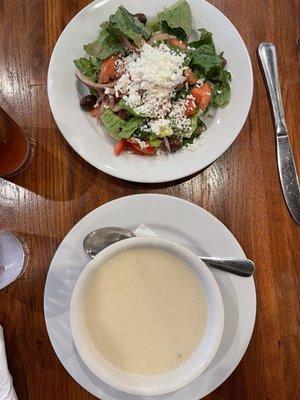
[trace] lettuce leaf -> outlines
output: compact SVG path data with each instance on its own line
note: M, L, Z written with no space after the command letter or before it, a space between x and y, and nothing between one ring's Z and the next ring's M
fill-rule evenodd
M103 26L97 39L93 42L83 46L86 53L97 58L103 60L114 54L123 52L125 50L125 46L120 42L117 36L112 33L108 31L108 23L104 23Z
M149 140L149 144L153 147L157 148L160 147L160 146L162 142L163 141L155 137L155 135L152 135Z
M139 117L133 117L128 121L127 121L120 133L118 135L119 138L122 139L129 139L136 130L140 127L143 122L143 119Z
M116 115L112 110L108 109L106 109L102 115L101 114L100 119L108 133L113 139L118 140L119 140L119 135L120 131L124 128L126 121L125 121Z
M209 79L213 79L215 77L219 74L222 67L222 61L220 57L216 54L214 46L206 44L202 45L195 50L192 57L192 61L195 66L197 70Z
M191 47L197 48L203 45L210 45L215 51L215 47L212 36L212 33L208 31L204 28L200 28L202 29L198 29L198 30L200 34L199 39L188 44Z
M155 19L149 20L146 24L146 26L154 32L161 31L162 29L162 25L161 21L157 18L153 18Z
M101 65L100 61L94 58L90 57L89 59L82 57L82 58L74 60L74 63L76 67L77 67L79 71L90 79L95 82L97 81L100 69L100 65Z
M124 99L121 99L118 104L121 108L125 110L130 114L134 116L141 117L145 117L145 115L139 114L134 111L126 102Z
M150 38L152 31L146 26L139 21L134 15L129 12L121 5L117 10L115 14L110 16L109 20L108 31L118 36L125 36L133 41L135 45L140 46L143 37L146 41Z
M167 8L161 12L157 14L157 20L162 22L162 29L167 32L175 35L180 39L186 40L190 34L192 29L191 8L186 0L178 0L175 4Z
M230 72L226 70L221 70L219 76L219 82L215 84L214 85L212 97L212 105L216 107L223 107L227 105L229 103L231 95L231 90L230 86L231 76Z

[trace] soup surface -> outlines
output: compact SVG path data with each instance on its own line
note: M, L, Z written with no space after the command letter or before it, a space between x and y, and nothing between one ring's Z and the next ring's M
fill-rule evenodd
M127 372L146 375L166 372L174 368L190 357L198 345L204 333L207 316L207 309L202 286L194 271L179 258L168 252L153 248L140 248L126 251L110 259L99 268L90 276L86 292L84 309L89 335L95 347L107 360L120 369Z

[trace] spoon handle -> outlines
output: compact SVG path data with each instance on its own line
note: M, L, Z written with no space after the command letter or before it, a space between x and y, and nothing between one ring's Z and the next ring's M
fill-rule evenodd
M208 266L241 276L246 277L252 276L254 272L255 268L254 264L251 260L247 259L231 258L224 258L204 257L200 257L202 261L204 261Z

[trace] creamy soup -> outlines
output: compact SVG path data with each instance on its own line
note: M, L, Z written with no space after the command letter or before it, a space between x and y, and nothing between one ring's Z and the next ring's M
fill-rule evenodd
M110 362L123 371L145 375L162 373L171 370L189 358L199 344L204 333L207 317L207 309L203 291L201 284L194 271L179 258L168 252L151 248L140 248L126 251L112 258L105 263L92 274L88 283L85 304L85 311L87 326L91 340L98 351Z

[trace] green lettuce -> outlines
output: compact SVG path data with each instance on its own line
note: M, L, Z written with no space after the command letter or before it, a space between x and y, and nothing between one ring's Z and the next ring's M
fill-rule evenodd
M223 107L227 105L229 103L231 95L230 83L231 79L231 75L229 71L225 70L221 70L219 75L218 82L214 84L213 92L212 97L212 105L216 107Z
M202 29L198 29L198 30L200 34L199 39L188 44L191 47L197 48L203 45L207 45L211 46L215 51L215 47L212 36L212 33L208 31L204 28L200 28Z
M186 40L190 34L192 29L192 25L191 10L189 5L186 0L178 0L175 4L158 13L157 16L157 21L161 21L163 31L173 34L180 39Z
M92 57L88 59L83 57L82 58L74 60L75 65L82 74L86 76L91 80L95 82L97 81L100 69L100 65L101 65L100 61Z
M138 114L128 105L124 99L121 99L118 104L121 108L125 110L130 114L134 116L139 116L139 114Z
M129 139L136 130L140 127L143 122L143 119L139 117L132 117L129 121L128 120L118 135L118 137L121 139Z
M163 141L155 137L155 135L151 135L149 140L149 144L153 147L157 148L160 147L160 146L162 142Z
M99 35L97 39L93 42L83 46L86 53L97 58L103 60L114 54L123 52L125 49L124 45L121 43L116 35L108 31L108 23L103 24L103 25Z
M162 25L161 21L157 18L153 18L155 19L149 20L146 24L146 26L154 32L161 31L162 29Z
M135 45L140 46L143 37L146 41L150 38L152 31L146 26L139 21L134 15L129 12L121 5L117 10L115 14L110 16L109 20L108 31L118 36L125 36L133 41Z
M208 79L212 79L219 74L220 70L222 67L222 62L221 58L217 55L215 51L214 46L205 44L206 45L202 45L195 50L192 57L192 62L198 71L207 77Z
M118 104L121 108L125 110L131 115L139 117L145 117L145 115L139 114L134 111L133 108L132 108L128 105L124 99L121 99Z
M116 140L119 140L119 135L120 131L124 128L126 121L125 121L116 115L112 110L108 109L106 109L102 115L101 114L100 119L104 126L110 136Z

